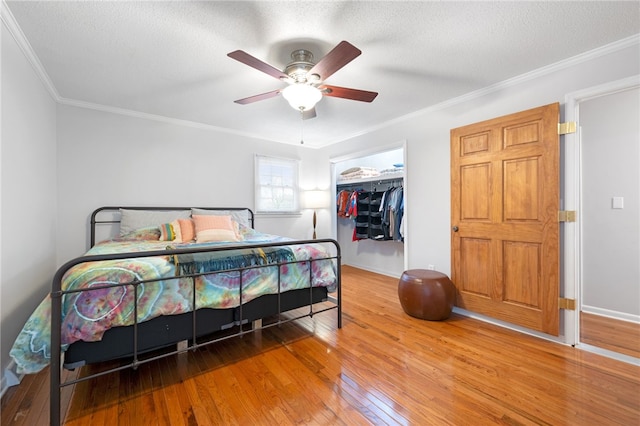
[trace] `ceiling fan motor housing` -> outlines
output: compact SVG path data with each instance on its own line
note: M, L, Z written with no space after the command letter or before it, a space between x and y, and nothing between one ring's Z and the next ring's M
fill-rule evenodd
M312 69L315 64L312 62L313 58L313 54L309 50L303 49L299 49L292 52L291 55L292 62L288 63L283 72L288 75L297 83L313 83L320 79L318 75L315 80L307 73Z

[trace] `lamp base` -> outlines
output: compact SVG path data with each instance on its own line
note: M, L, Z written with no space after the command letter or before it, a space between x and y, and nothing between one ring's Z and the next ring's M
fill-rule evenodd
M315 209L313 212L313 237L311 237L315 240L317 238L316 233L316 229L317 217Z

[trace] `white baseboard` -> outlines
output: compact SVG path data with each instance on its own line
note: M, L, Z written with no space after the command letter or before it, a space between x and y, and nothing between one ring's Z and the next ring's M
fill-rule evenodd
M640 359L627 355L605 349L583 343L577 343L576 348L589 352L595 353L600 355L637 366L640 366Z
M7 390L11 387L19 384L24 376L24 374L17 374L16 369L16 365L13 359L10 363L6 368L3 373L2 377L0 381L0 398L4 395Z
M353 262L344 263L344 265L350 266L367 271L372 272L391 277L400 279L403 271L398 272L398 273L386 270L381 270L370 265L360 265Z
M458 314L483 321L529 335L565 345L570 345L565 342L564 336L553 336L519 326L469 311L454 306L453 311ZM575 347L578 349L594 353L624 362L639 366L640 366L640 359L626 355L582 343L578 343Z
M598 315L614 319L636 323L640 323L640 315L636 315L622 312L615 311L586 305L582 305L581 310L583 312L591 314Z

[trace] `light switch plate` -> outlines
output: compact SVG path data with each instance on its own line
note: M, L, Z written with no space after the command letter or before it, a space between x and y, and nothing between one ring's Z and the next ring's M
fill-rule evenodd
M615 209L623 209L624 207L624 197L613 197L612 200L612 208Z

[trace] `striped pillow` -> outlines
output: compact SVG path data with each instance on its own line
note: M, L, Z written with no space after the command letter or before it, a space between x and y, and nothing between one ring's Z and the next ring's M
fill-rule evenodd
M230 216L204 215L192 215L195 224L196 240L198 243L205 242L211 242L215 241L219 242L228 241L238 241L240 240Z
M171 241L182 242L181 228L178 219L170 223L165 223L159 226L161 234L159 241Z

